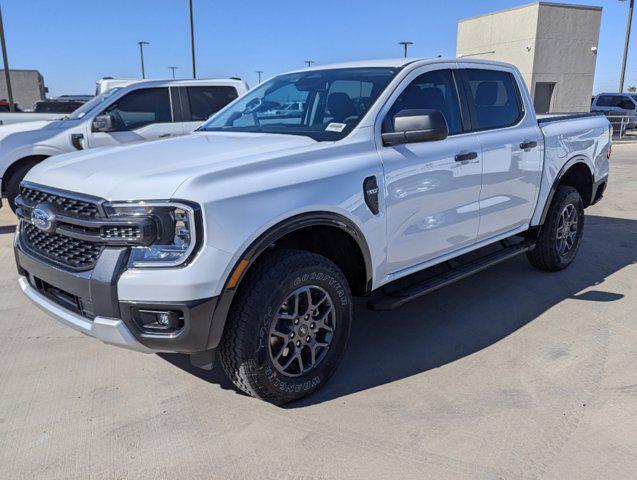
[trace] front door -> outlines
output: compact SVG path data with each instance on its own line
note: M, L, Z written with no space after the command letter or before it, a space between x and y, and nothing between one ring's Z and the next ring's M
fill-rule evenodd
M384 147L379 139L379 152L384 166L388 240L387 263L387 273L393 273L435 258L468 245L475 241L479 225L479 198L481 183L481 156L477 135L464 132L463 120L455 77L452 69L454 64L424 67L417 70L407 77L391 98L387 106L381 112L384 128L391 128L393 116L401 110L410 109L433 109L441 111L445 117L450 133L449 137L443 140Z
M168 88L162 87L160 88L147 88L135 90L125 95L107 107L100 113L110 115L113 120L114 131L106 132L90 132L88 138L90 148L159 139L183 134L183 124L173 122L173 118Z

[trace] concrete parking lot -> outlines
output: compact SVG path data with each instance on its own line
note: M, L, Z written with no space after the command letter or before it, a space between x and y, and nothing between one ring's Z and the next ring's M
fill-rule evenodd
M19 292L11 245L16 219L5 206L0 214L0 478L148 479L266 479L457 479L567 479L635 478L637 466L637 145L623 144L614 148L610 186L603 201L587 211L585 237L579 256L568 270L554 274L539 273L520 257L447 288L391 313L373 313L358 305L350 346L340 370L324 390L300 403L278 408L237 393L218 366L211 372L194 369L183 355L142 355L105 345L61 326L31 305Z

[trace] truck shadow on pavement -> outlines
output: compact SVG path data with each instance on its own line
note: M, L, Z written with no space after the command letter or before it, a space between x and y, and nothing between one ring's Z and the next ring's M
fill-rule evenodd
M390 312L373 312L366 309L364 299L357 299L349 345L341 365L329 383L317 393L283 408L299 408L328 401L438 368L493 345L535 319L553 306L567 299L592 302L611 302L623 298L622 294L606 291L602 285L606 277L637 261L637 220L594 216L587 216L584 239L578 257L568 269L553 274L537 271L521 256L473 276ZM165 359L196 376L225 388L237 391L226 377L218 361L210 372L192 367L186 355L161 355Z

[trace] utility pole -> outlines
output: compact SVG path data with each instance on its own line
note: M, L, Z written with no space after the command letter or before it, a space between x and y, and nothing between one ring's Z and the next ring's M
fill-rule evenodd
M634 0L630 0L629 5L629 13L627 23L625 41L624 51L623 56L622 67L620 79L619 91L622 92L624 91L624 85L625 75L630 37L632 20L634 5ZM626 0L619 0L624 1Z
M401 45L403 45L404 49L404 58L407 58L408 49L408 45L409 46L414 44L414 42L408 41L402 41L398 43Z
M180 67L175 66L171 66L167 68L172 71L172 78L175 79L175 70L179 68Z
M9 108L9 112L15 112L15 108L12 91L10 76L10 70L8 62L7 52L6 47L5 36L1 11L0 9L0 39L2 51L3 60L6 83L8 96Z
M256 70L258 71L254 71L257 73L258 77L258 82L260 85L261 81L261 77L262 73L265 73L261 70Z
M312 60L307 60L303 62L308 66L306 67L311 67L312 64L317 62Z
M193 1L189 0L190 24L191 47L192 67L192 75L194 80L196 77L196 72L195 49L194 32L193 9Z
M142 79L145 79L145 72L144 61L143 46L149 44L149 42L141 41L138 42L140 49L141 69L142 75Z

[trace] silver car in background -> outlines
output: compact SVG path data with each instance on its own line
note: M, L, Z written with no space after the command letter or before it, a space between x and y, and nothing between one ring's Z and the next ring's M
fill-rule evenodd
M611 118L611 123L625 124L627 129L633 129L637 128L637 94L633 93L601 93L594 98L591 107L591 111L601 111ZM627 117L622 123L621 117Z

